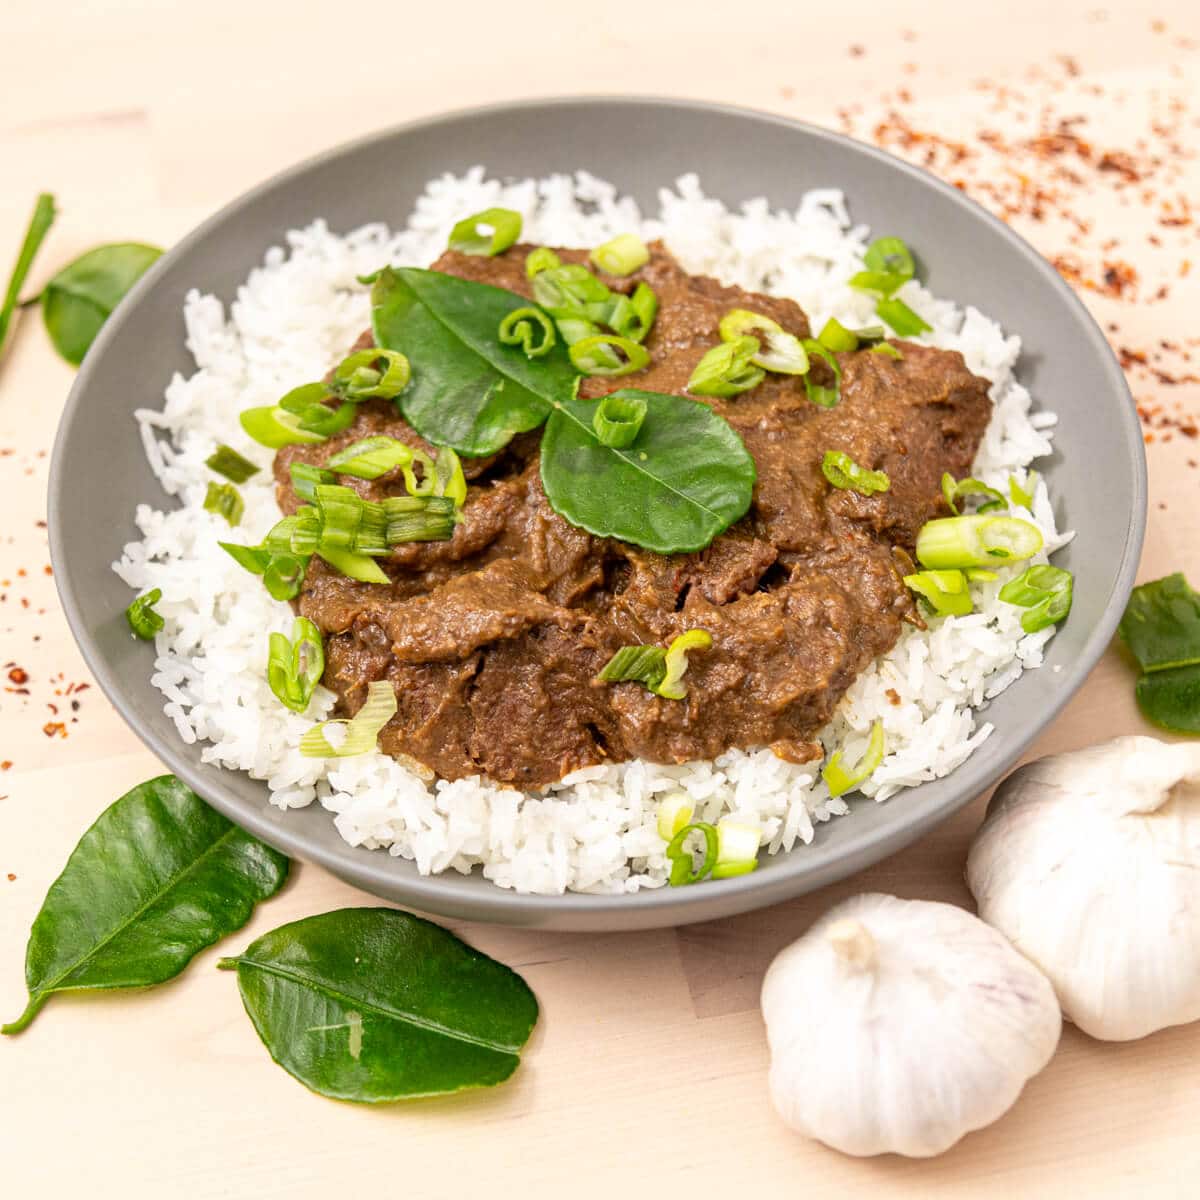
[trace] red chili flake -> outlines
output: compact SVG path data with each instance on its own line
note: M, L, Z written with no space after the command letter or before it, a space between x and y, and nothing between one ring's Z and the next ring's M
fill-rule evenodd
M4 760L0 762L0 771L7 771L11 769L13 765L12 760Z
M29 677L27 671L18 666L13 666L8 672L8 678L14 685L22 685L28 682Z
M48 576L53 576L53 568L50 564L46 564L43 569L44 574Z
M862 57L865 53L865 48L859 44L854 44L848 47L848 52L851 57Z
M889 688L884 692L892 706L899 706L901 703L901 699L898 693L893 688Z
M1189 423L1178 426L1179 432L1190 439L1196 439L1200 434L1200 429L1195 424ZM1197 465L1189 460L1190 465L1194 466Z
M43 732L49 739L58 736L65 739L68 735L65 723L61 722L47 722L43 727Z
M6 877L9 882L15 882L18 878L16 874L9 872Z

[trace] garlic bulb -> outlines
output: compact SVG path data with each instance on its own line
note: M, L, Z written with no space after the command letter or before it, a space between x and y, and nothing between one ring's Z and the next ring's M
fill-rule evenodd
M994 1122L1015 1102L1025 1082L1048 1062L1060 1037L1061 1017L1049 982L998 933L970 914L951 905L867 893L838 905L774 959L763 984L762 1005L771 1052L770 1089L775 1106L788 1125L843 1152L861 1156L892 1152L919 1158L941 1153L970 1131Z
M1083 750L1044 758L1016 770L997 790L968 856L967 879L982 918L999 929L1050 977L1065 1015L1091 1036L1111 1040L1135 1039L1164 1027L1200 1019L1200 746L1165 743L1141 736L1120 738Z

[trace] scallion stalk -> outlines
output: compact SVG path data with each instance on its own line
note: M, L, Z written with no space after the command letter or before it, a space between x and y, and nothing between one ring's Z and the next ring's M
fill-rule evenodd
M1001 587L999 594L1001 600L1026 609L1021 618L1022 629L1027 633L1034 633L1064 619L1070 612L1073 596L1073 576L1069 571L1050 565L1034 565Z

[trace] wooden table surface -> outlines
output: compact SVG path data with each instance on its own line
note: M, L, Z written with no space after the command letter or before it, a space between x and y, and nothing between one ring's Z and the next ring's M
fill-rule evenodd
M55 191L63 213L37 266L40 276L97 242L130 238L169 245L219 205L287 163L372 128L448 108L535 94L653 92L737 102L849 130L934 168L1007 217L1072 278L1124 357L1149 435L1151 519L1141 578L1183 569L1200 581L1197 359L1200 178L1200 8L1191 0L1136 3L1011 0L1002 5L862 0L851 8L771 0L749 9L684 2L588 9L551 3L328 6L213 0L197 7L128 0L57 4L6 0L0 11L0 268L7 269L37 191ZM318 1099L271 1064L210 950L176 982L150 992L54 999L27 1034L0 1044L0 1195L109 1197L463 1196L498 1185L532 1196L634 1194L865 1196L1195 1196L1200 1190L1200 1026L1172 1030L1131 1045L1102 1045L1067 1027L1057 1056L1006 1117L935 1161L850 1160L789 1134L769 1107L757 994L765 964L833 901L868 888L969 904L961 877L966 845L982 814L983 797L917 845L843 885L771 910L712 924L627 936L571 937L455 923L457 932L525 974L544 1011L520 1072L501 1090L374 1110ZM0 1017L23 1008L22 960L28 926L78 836L115 796L161 769L94 688L64 692L89 678L59 610L48 565L44 519L48 449L71 378L31 316L22 322L0 372L0 655L6 677L0 713ZM1039 754L1141 729L1129 671L1112 649L1033 752ZM292 918L370 900L312 866L298 865L289 884L229 946Z

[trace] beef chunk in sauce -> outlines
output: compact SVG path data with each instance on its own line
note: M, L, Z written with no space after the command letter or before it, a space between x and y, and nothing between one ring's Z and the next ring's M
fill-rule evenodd
M704 399L738 431L756 462L758 478L750 513L699 554L664 556L579 531L550 509L540 483L537 432L520 436L496 456L465 462L469 488L463 521L450 541L399 546L383 564L392 586L355 583L314 558L297 605L327 636L326 682L346 712L357 710L371 680L387 679L395 685L399 710L380 736L385 752L414 758L448 779L478 773L523 787L545 785L584 765L641 757L666 763L713 757L730 747L769 746L795 762L820 755L814 738L857 673L896 642L904 621L920 620L900 576L923 522L946 511L939 486L942 473L967 474L991 412L986 383L969 372L959 354L900 342L901 359L864 351L837 356L843 373L841 404L829 410L811 404L799 379L770 374L756 389L731 399ZM643 372L618 380L584 379L580 394L595 397L622 385L682 394L696 362L719 340L718 321L734 306L766 314L800 337L809 335L808 319L796 304L687 274L660 244L635 275L606 282L627 292L642 278L659 294L660 312L646 343L652 362ZM694 626L712 633L712 650L691 655L685 701L664 700L635 683L599 684L594 676L619 646L637 643L663 643ZM321 445L286 447L275 459L279 499L286 512L296 507L287 469L295 460L320 464L353 440L382 433L425 447L389 401L362 404L353 428ZM494 259L446 253L435 269L530 295L523 262L530 247L516 246ZM820 468L826 450L843 450L862 466L887 472L891 490L868 497L830 487ZM339 478L371 500L404 492L398 471L373 481ZM585 261L584 251L560 250L564 261Z

